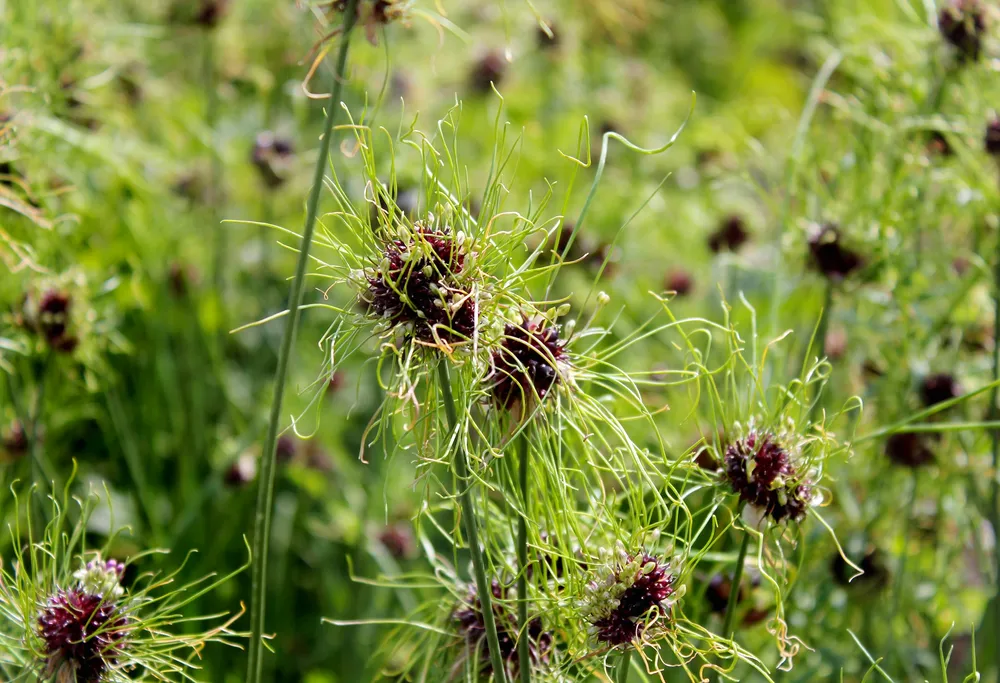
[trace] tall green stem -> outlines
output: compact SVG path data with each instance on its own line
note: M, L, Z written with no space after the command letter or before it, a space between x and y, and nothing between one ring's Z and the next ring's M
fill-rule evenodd
M992 464L990 518L995 537L1000 529L1000 478L1000 430L993 429L992 434ZM994 338L993 361L993 382L1000 381L1000 235L998 233L994 262ZM994 579L996 590L996 596L994 602L1000 604L1000 542L994 541L995 571ZM1000 605L994 611L994 652L1000 652ZM998 388L994 387L991 393L990 408L990 421L996 421L1000 415L998 408ZM998 659L998 670L1000 670L1000 659ZM1000 194L997 201L1000 203Z
M619 661L616 674L616 683L627 683L629 676L631 660L633 650L631 646L627 646L622 655Z
M465 448L462 442L457 440L455 450L455 467L460 491L459 499L471 556L490 657L496 683L506 683L506 672L500 650L492 601L492 590L486 576L484 555L479 542L471 480ZM444 406L450 429L455 430L457 426L457 414L446 361L441 361L438 365L439 376L444 399Z
M530 683L531 678L530 663L530 641L528 623L527 575L528 567L528 553L527 526L529 478L529 441L523 430L519 438L519 483L523 509L522 514L518 516L518 542L517 546L519 575L517 581L518 615L518 625L521 631L518 640L519 671L521 683Z
M289 309L276 368L274 392L265 446L262 455L255 515L252 568L251 627L247 683L260 683L262 671L262 655L267 585L266 576L274 491L276 449L285 385L298 322L305 281L305 274L318 211L319 197L328 158L334 123L339 109L351 33L357 18L357 0L348 0L344 15L342 35L332 85L331 95L328 99L324 131L316 164L313 182L307 203L307 211L295 274L288 303Z
M749 547L751 538L751 534L744 530L743 537L732 579L730 586L730 590L723 625L722 636L728 638L732 635L731 631L740 592L745 562Z

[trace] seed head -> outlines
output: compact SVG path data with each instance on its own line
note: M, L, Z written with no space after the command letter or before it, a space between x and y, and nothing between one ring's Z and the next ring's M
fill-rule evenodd
M407 239L392 240L385 248L382 260L367 277L368 289L362 293L362 299L367 305L370 314L386 321L395 327L405 326L418 341L432 342L437 338L449 342L470 340L476 331L477 306L471 295L460 287L457 281L465 266L465 253L461 245L451 233L419 226Z
M839 228L833 224L826 224L809 238L809 248L813 261L813 265L818 271L831 280L841 280L857 269L863 264L863 260L858 253L846 247L843 243Z
M26 328L40 335L53 350L66 353L72 352L78 344L78 338L70 333L72 299L69 293L56 289L48 289L37 298L31 294L25 296L21 318Z
M124 632L128 619L112 597L74 589L60 591L48 599L38 619L38 633L44 642L44 651L47 657L47 674L58 680L75 681L79 683L100 683L109 669L114 666L124 646Z
M475 93L486 94L490 92L492 83L498 87L503 80L508 66L506 59L501 52L493 50L481 57L474 65L469 76L469 86Z
M256 137L251 156L251 161L258 170L262 180L268 188L275 189L281 186L287 178L289 168L294 156L294 145L290 139L276 135L270 131L261 131Z
M687 271L682 269L674 269L665 277L664 286L667 291L675 292L678 297L688 296L691 292L694 286L693 276Z
M868 590L878 590L885 586L889 578L889 574L880 551L874 547L868 547L858 566L864 573L852 579L856 573L840 553L834 554L830 562L830 570L837 584L846 588L856 588Z
M777 524L786 519L801 520L811 503L812 491L808 481L799 481L796 470L786 451L771 434L752 432L746 438L735 441L728 448L725 455L725 476L733 491L739 495L741 501L756 508Z
M476 588L473 585L464 601L456 607L452 614L452 618L470 653L480 653L480 670L487 675L492 671L489 647L486 637L486 631L481 605ZM505 590L495 578L491 583L492 603L497 632L500 655L507 666L509 677L516 678L518 670L518 658L516 644L519 630L516 617L507 606L500 601L506 598L509 591ZM552 646L552 634L544 630L540 618L536 617L529 621L526 635L529 639L530 662L534 665L547 662Z
M743 218L737 215L731 215L721 222L716 231L709 236L708 245L713 254L726 250L736 252L748 241L749 237Z
M670 599L675 593L675 578L668 563L653 555L643 552L628 554L621 550L610 574L589 584L589 592L584 609L585 616L591 625L591 631L599 642L607 644L613 647L630 643L642 635L650 617L669 618L672 603Z
M917 468L932 463L935 457L924 435L914 432L900 432L892 435L886 440L885 449L886 456L895 464L911 468Z
M977 61L980 57L987 28L986 8L980 0L950 0L946 6L938 13L938 24L942 37L955 48L961 61Z
M17 458L26 454L28 450L29 444L26 432L22 424L19 420L14 420L2 434L2 450L9 458Z
M561 366L565 366L568 359L565 349L565 342L560 340L558 328L544 318L536 316L531 318L525 316L520 323L508 323L505 327L503 341L492 357L492 376L494 380L492 391L494 403L499 407L511 409L520 403L528 403L535 399L542 400L561 379Z
M397 523L386 526L378 535L378 540L386 549L392 557L398 561L409 559L413 557L416 550L413 535L409 527L402 523Z
M987 125L984 138L984 146L986 153L995 158L1000 159L1000 115L991 120Z
M951 373L935 373L924 378L920 388L920 392L924 405L929 407L961 396L963 392L960 385Z

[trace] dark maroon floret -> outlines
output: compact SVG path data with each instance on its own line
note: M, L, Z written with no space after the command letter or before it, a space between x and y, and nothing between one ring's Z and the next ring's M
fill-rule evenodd
M1000 117L997 117L988 123L984 138L984 148L987 154L1000 159Z
M932 463L936 457L927 443L926 437L920 433L910 432L900 432L892 435L886 440L885 451L888 458L894 463L901 466L912 468L917 468Z
M537 44L540 49L547 50L553 50L558 48L561 43L561 37L554 24L550 21L545 23L549 29L548 33L541 25L538 26L536 34Z
M665 279L664 286L667 291L675 292L677 296L682 297L691 293L694 284L692 275L687 270L677 269L670 272Z
M68 324L71 300L67 293L56 290L47 290L39 300L38 310L39 318L38 322L41 333L48 341L53 342L66 334Z
M738 494L741 501L757 508L777 524L785 519L800 520L806 513L811 495L809 483L796 481L797 473L786 452L772 435L752 433L744 439L738 440L728 447L725 457L725 475L734 493Z
M38 632L45 644L44 649L49 661L49 670L72 672L67 680L73 680L79 683L99 683L110 668L114 666L124 646L123 639L127 618L119 609L113 600L73 589L61 591L49 599L38 619Z
M211 29L216 27L224 17L228 10L229 0L201 0L200 6L195 16L195 23L203 27Z
M287 178L288 166L294 153L294 146L291 140L277 135L270 131L261 131L256 137L251 156L251 161L257 169L263 182L268 188L275 189L281 186Z
M297 443L295 438L287 434L285 434L279 437L276 446L276 459L280 462L289 462L294 458L297 452Z
M26 432L22 424L19 420L14 420L9 427L4 433L2 443L3 450L7 455L15 458L22 456L27 453L29 444Z
M503 341L492 357L492 375L494 379L492 394L496 405L509 409L520 403L526 403L536 398L543 399L560 379L559 364L566 361L565 343L559 337L558 328L543 318L529 318L525 317L520 324L508 323L505 328Z
M830 569L836 583L843 587L880 589L888 582L888 570L885 565L882 555L877 548L869 547L859 562L855 562L864 573L851 580L855 576L856 572L845 560L843 556L839 553L834 554L830 563Z
M834 224L827 224L809 239L809 247L814 267L826 277L835 280L840 280L846 277L851 273L861 267L863 260L858 253L848 248L843 243L840 231Z
M935 130L930 132L928 139L927 147L929 152L945 157L953 156L954 152L948 139L942 132Z
M469 85L472 90L481 94L490 93L492 83L498 87L503 80L508 66L506 59L501 52L495 50L486 54L475 63L469 75Z
M923 381L920 388L920 392L924 405L929 407L961 396L963 392L961 387L952 374L948 373L936 373L927 376Z
M622 645L631 642L641 635L647 615L653 611L664 617L669 616L667 600L673 595L675 578L670 572L670 565L660 562L658 558L644 553L639 567L631 585L621 594L617 607L607 615L594 620L597 640L613 646ZM644 568L649 562L655 565L651 571L645 572ZM620 582L623 578L620 573L615 576Z
M467 649L470 655L478 653L480 660L480 671L487 676L492 670L491 660L482 609L475 586L470 588L467 598L452 612L452 619L456 624L459 633L465 641ZM516 644L519 630L516 617L506 605L500 602L507 597L508 593L495 578L491 583L492 605L496 625L501 658L506 663L508 677L516 678L518 671L518 659ZM533 665L547 662L552 645L552 634L544 630L540 618L536 617L529 621L527 631L530 647L530 660Z
M408 559L414 556L416 549L415 543L412 532L408 526L402 523L396 523L387 526L379 533L378 540L386 549L392 557L398 561Z
M446 342L468 341L476 331L477 313L476 304L472 297L457 286L456 279L464 269L465 255L450 233L422 228L418 228L409 242L394 240L387 245L381 263L373 275L368 278L369 288L362 296L372 314L395 325L412 325L412 335L420 341L433 342L438 338Z
M986 8L980 0L950 0L946 6L938 13L938 26L943 38L954 47L961 61L977 61L980 57L987 28Z
M256 473L256 461L252 456L245 454L236 458L227 469L224 475L224 480L226 484L232 487L237 488L241 487L254 480Z
M722 613L726 611L732 590L732 577L721 574L716 574L710 580L706 594L706 599L712 611L718 613ZM741 584L740 591L737 601L740 602L744 601L748 595L748 589L745 584Z
M726 250L736 252L748 241L749 235L743 218L737 215L732 215L725 219L714 233L709 236L708 245L712 253L718 253Z

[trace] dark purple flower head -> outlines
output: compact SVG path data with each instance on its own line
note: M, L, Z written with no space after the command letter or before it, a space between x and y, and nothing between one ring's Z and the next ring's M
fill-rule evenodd
M438 339L448 342L468 341L476 331L477 308L472 296L458 285L458 277L463 273L466 256L460 242L449 232L418 226L406 240L399 239L388 242L381 262L367 278L368 288L361 295L371 314L395 326L405 326L418 341L434 342Z
M25 455L28 450L29 444L26 432L22 424L19 420L14 420L7 429L2 433L2 448L5 454L10 457L15 458Z
M585 615L591 625L591 631L598 641L613 647L630 643L641 636L651 618L667 619L670 615L671 603L670 598L675 594L675 578L668 563L645 552L630 555L621 550L610 574L603 581L593 580L588 587L589 592Z
M289 462L293 460L298 450L298 444L296 439L288 434L281 435L276 444L276 459L280 462Z
M977 61L981 55L983 42L987 31L986 7L981 0L949 0L945 7L940 10L938 17L938 24L942 37L955 48L961 61Z
M65 353L73 352L78 344L78 338L70 332L72 299L68 292L57 289L47 289L39 297L31 293L24 298L22 314L19 318L27 329L41 336L53 350Z
M545 50L554 50L560 47L561 41L561 36L555 25L551 21L547 21L548 33L540 24L536 32L537 44L540 49Z
M984 148L986 153L996 158L1000 159L1000 116L992 119L987 125L984 140Z
M678 297L682 297L690 294L693 289L694 283L692 275L687 271L683 269L676 269L669 272L664 281L664 286L667 291L675 292Z
M809 481L800 481L794 465L787 452L772 434L752 432L746 438L737 440L728 447L725 456L725 476L734 493L738 494L741 501L756 508L765 516L778 523L786 519L799 520L804 516L811 502L812 492Z
M474 64L469 76L469 86L475 93L486 94L491 91L491 84L499 87L506 73L508 64L502 52L494 50L484 55Z
M257 471L257 466L256 459L248 453L244 453L235 459L226 470L223 478L225 483L230 486L236 488L241 487L249 483L255 479Z
M842 280L863 265L863 259L858 253L843 245L841 232L838 227L832 224L826 224L809 238L809 247L813 265L818 271L828 278L834 280Z
M917 468L932 463L936 457L927 443L927 439L924 434L913 432L897 432L888 438L885 445L886 456L895 464L911 468Z
M211 29L216 27L228 12L229 0L201 0L200 5L195 16L195 23L203 27Z
M830 569L836 583L845 588L856 588L864 590L878 590L884 587L888 581L889 575L881 552L876 547L869 547L857 565L864 573L855 577L856 572L854 568L850 567L842 555L838 552L831 558Z
M124 637L128 619L112 598L72 589L58 592L46 602L38 619L38 633L44 643L44 651L47 657L47 671L51 676L63 671L65 677L57 680L72 680L78 683L100 683L109 669L114 666L124 646Z
M398 561L409 559L415 555L416 549L413 534L408 525L401 523L396 523L387 526L379 533L378 538L379 542L383 545L392 557Z
M722 221L717 230L709 236L708 245L712 253L718 253L726 250L736 252L748 241L749 235L743 217L736 215L731 215Z
M480 660L480 671L488 675L492 670L491 659L481 605L476 588L471 586L465 600L452 611L452 619L465 643L470 655L477 654ZM516 678L518 671L517 639L519 632L516 615L502 601L508 597L509 592L495 579L491 582L492 605L497 631L500 656L506 664L508 678ZM527 630L531 664L535 665L547 662L552 646L552 634L544 630L540 618L536 617L529 621Z
M719 573L714 575L710 580L705 596L712 611L716 613L722 613L726 611L732 590L732 576ZM759 584L760 579L759 575L755 575L749 583L744 579L741 583L737 603L742 603L749 597L751 586Z
M274 189L281 186L287 178L289 167L294 155L294 146L291 140L277 135L270 131L263 131L257 134L251 155L251 161L258 170L262 180L268 188Z
M961 396L963 392L960 385L951 373L935 373L924 378L920 388L920 393L924 405L929 407Z
M565 364L568 358L565 349L565 342L559 338L558 328L541 317L524 317L520 323L508 323L505 327L503 341L492 357L493 397L495 405L512 410L516 405L530 403L534 398L543 399L561 378L560 365Z

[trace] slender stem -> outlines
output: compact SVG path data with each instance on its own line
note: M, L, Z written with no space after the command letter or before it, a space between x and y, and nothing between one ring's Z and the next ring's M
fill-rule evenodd
M224 295L225 275L224 264L226 252L226 230L219 222L219 200L221 196L220 188L222 175L221 159L217 149L216 126L218 111L218 84L216 80L215 49L216 33L211 29L205 29L204 35L202 76L206 93L205 123L207 130L211 163L207 197L210 223L213 235L212 258L212 282L214 294L223 303L225 299ZM223 331L226 327L223 323L220 327Z
M307 202L307 211L295 274L288 303L289 309L276 368L274 392L265 446L262 454L255 514L252 567L251 628L247 683L260 683L262 671L262 638L264 631L267 581L266 576L274 491L276 448L285 386L304 290L305 275L318 209L320 191L328 158L334 123L340 108L340 100L351 33L357 18L357 0L348 0L344 15L342 35L332 86L331 96L328 100L324 132L321 140L312 187Z
M628 645L621 656L617 669L616 676L616 683L627 683L629 676L631 660L633 649Z
M736 565L734 569L723 625L722 636L726 638L731 636L732 625L739 597L744 569L745 561L748 551L752 535L744 530L742 542L740 548Z
M910 497L902 524L903 543L898 570L894 579L894 592L892 610L890 617L890 624L894 623L899 613L904 589L904 582L909 554L908 542L909 538L909 531L914 525L914 512L916 504L918 489L918 477L919 469L913 469L913 479ZM891 626L888 633L892 643L896 640ZM905 667L907 663L901 659L900 663Z
M519 670L521 683L530 683L531 678L530 663L530 640L528 622L527 575L528 567L528 554L527 525L529 480L528 476L530 447L526 434L522 431L519 440L519 482L523 508L522 514L518 516L518 543L517 547L519 575L517 581L518 615L518 624L521 631L518 641Z
M1000 527L1000 468L1000 430L995 429L991 431L992 441L992 462L990 519L994 533L996 536ZM997 236L996 252L994 256L994 338L993 361L993 383L1000 382L1000 236ZM1000 596L1000 542L994 542L995 566L994 582L997 596ZM990 420L995 422L1000 416L1000 409L998 409L998 386L993 387L990 402ZM1000 607L994 610L994 652L1000 652ZM1000 669L1000 659L997 664Z
M486 577L484 555L479 542L472 487L466 452L463 444L458 441L455 450L455 466L460 492L459 499L471 556L490 657L496 683L506 683L506 672L500 650L493 607L491 586ZM454 430L457 425L457 414L446 362L441 361L438 366L441 387L444 397L444 406L450 428Z

